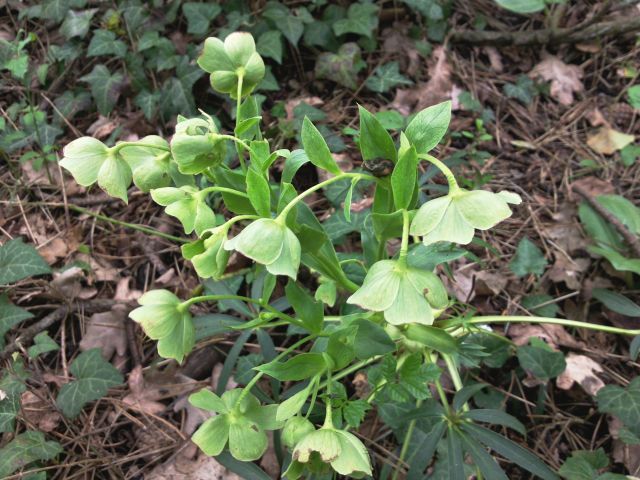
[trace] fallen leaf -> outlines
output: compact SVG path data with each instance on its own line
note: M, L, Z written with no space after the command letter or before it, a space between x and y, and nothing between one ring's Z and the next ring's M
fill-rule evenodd
M570 259L562 254L556 256L554 264L547 273L549 279L556 283L564 282L570 290L580 290L582 286L582 274L588 269L591 264L591 260L588 258L578 258Z
M145 381L143 375L142 366L138 365L129 373L128 380L128 385L131 393L127 394L122 400L124 404L133 407L137 410L150 415L156 415L164 411L166 407L164 404L156 401L158 399L157 390L145 388Z
M294 110L300 103L305 103L311 106L316 107L323 105L324 101L320 97L314 96L309 96L305 97L300 97L292 98L286 101L285 106L286 118L291 121L295 118L294 114Z
M497 295L505 290L508 280L506 276L500 273L496 273L487 271L481 271L475 274L475 293L479 295Z
M72 267L60 272L53 272L53 279L50 284L51 292L61 298L63 298L67 301L78 299L86 300L94 297L97 293L97 289L84 287L82 282L86 279L84 271L79 267Z
M21 407L22 415L28 424L32 425L37 429L44 432L51 432L57 428L62 418L60 414L53 404L44 400L48 395L45 389L33 391L28 390L21 394Z
M118 125L115 121L108 118L104 116L100 115L97 120L90 125L87 130L87 134L92 136L98 139L102 139L108 136L116 129Z
M586 190L590 195L594 197L602 195L616 193L612 182L603 180L593 176L588 177L584 177L573 182L571 186L579 186ZM577 197L580 199L583 197Z
M532 69L529 75L532 78L540 77L547 81L551 81L550 90L550 94L554 98L561 104L567 106L571 105L574 100L574 93L581 92L585 89L581 80L584 74L580 66L567 64L555 56L549 55Z
M65 258L70 252L70 244L60 237L56 237L51 240L38 248L39 254L50 264L55 263L58 259Z
M179 454L166 462L156 467L150 472L144 476L145 480L243 480L239 476L230 472L222 465L215 460L215 458L200 454L197 459L193 460Z
M517 346L528 345L530 337L536 337L542 339L553 349L557 349L561 346L578 349L585 346L583 342L577 340L567 332L561 325L547 324L522 324L519 323L510 325L507 334Z
M497 73L503 72L504 68L501 55L497 48L491 46L487 46L483 49L489 59L490 64L492 69Z
M420 58L418 50L415 47L415 42L408 36L407 31L406 24L397 22L391 28L383 29L381 37L384 39L382 47L382 51L391 58L397 58L401 65L401 70L412 76L416 74L420 66Z
M605 118L600 110L597 107L592 110L588 112L585 116L589 122L593 127L604 126L602 125L609 126L609 122Z
M566 357L566 368L564 372L557 377L556 382L557 387L564 390L570 390L576 382L591 396L595 396L598 391L605 386L604 382L595 374L604 372L599 364L589 357L572 353L569 353Z
M621 440L619 434L620 430L623 426L622 422L615 416L608 416L608 425L610 434L613 439L612 454L614 462L624 464L628 471L635 475L640 475L640 445L636 444L627 444ZM635 479L637 477L628 477L631 479Z
M111 311L93 314L90 318L87 328L79 345L81 351L85 351L95 348L101 348L103 357L110 360L116 352L120 357L124 356L127 350L127 338L124 324L128 312L126 308L120 305L116 305Z
M607 126L603 126L594 134L592 134L587 137L587 145L596 152L605 155L612 155L616 152L633 143L635 139L634 135L625 134Z

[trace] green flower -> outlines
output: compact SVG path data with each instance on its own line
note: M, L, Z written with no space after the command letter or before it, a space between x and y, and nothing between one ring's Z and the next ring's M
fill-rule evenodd
M140 140L141 144L157 145L164 149L156 149L148 147L138 146L131 146L123 149L119 152L122 157L127 163L131 169L134 184L143 192L148 192L152 189L163 187L170 185L173 172L171 167L170 154L167 150L169 146L166 140L158 136L151 135L145 137Z
M423 236L423 241L425 245L441 241L447 241L462 244L470 243L474 235L474 229L486 230L509 217L513 214L508 204L518 204L522 202L519 195L506 191L495 193L479 190L470 191L460 188L451 192L446 196L429 201L422 205L413 219L410 230L411 235Z
M294 448L297 443L308 434L314 431L316 429L309 420L303 417L297 415L288 419L285 423L281 433L283 444L289 448Z
M184 174L196 174L201 173L208 168L220 165L226 156L226 143L220 135L216 126L212 119L192 118L177 123L175 133L171 141L171 153L178 166L179 171Z
M195 330L190 313L186 310L180 309L181 300L170 291L161 289L149 291L142 296L137 302L142 306L135 309L129 314L130 318L139 323L148 337L158 341L157 347L159 355L165 358L174 358L180 363L193 348L195 341Z
M295 480L299 478L304 468L305 464L315 471L319 461L325 464L329 464L334 471L342 475L358 479L372 474L372 470L368 450L356 436L348 432L327 427L323 428L308 434L299 441L293 452L293 461L285 473L286 477L290 480Z
M385 320L391 324L396 325L415 323L431 325L435 319L434 309L444 309L448 303L447 293L440 279L432 272L409 267L396 260L383 260L375 263L368 272L361 287L346 301L351 304L355 304L367 310L384 312Z
M301 255L300 242L294 233L282 223L273 219L261 218L248 226L238 235L225 243L224 248L228 250L236 250L245 256L265 266L272 275L286 275L295 280L300 263Z
M63 151L63 157L59 164L72 174L77 183L83 186L89 186L97 181L98 185L110 195L122 199L125 203L128 201L127 190L132 180L132 171L126 161L118 154L98 140L91 137L81 137L68 144Z
M213 88L217 91L229 94L233 99L237 98L239 77L242 77L242 86L241 97L248 95L260 82L264 78L265 72L264 62L256 50L254 39L250 33L244 32L234 32L227 36L223 43L219 38L211 37L205 40L203 51L197 61L199 66L210 74L210 81Z
M215 214L205 201L206 196L196 188L191 186L184 186L179 188L171 187L158 188L151 191L151 195L154 201L160 205L168 207L164 210L167 214L176 218L182 223L185 233L190 234L195 230L196 234L200 236L204 231L216 226L216 221Z
M259 459L267 449L268 439L265 430L273 430L281 428L282 422L276 421L276 415L277 405L261 406L258 400L250 393L245 396L238 402L242 394L242 389L227 390L220 398L209 390L203 389L189 397L190 403L199 408L218 413L215 417L206 420L194 434L192 440L204 453L210 456L218 456L228 443L230 453L239 461L253 461Z
M224 247L227 240L228 226L222 226L213 229L207 230L202 234L202 238L194 242L182 246L182 252L184 257L192 262L197 273L202 278L213 278L217 280L222 276L226 268L230 253Z

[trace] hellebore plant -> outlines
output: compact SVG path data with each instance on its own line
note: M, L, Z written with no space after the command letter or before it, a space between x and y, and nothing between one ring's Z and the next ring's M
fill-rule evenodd
M448 259L438 257L443 241L466 246L477 234L508 218L521 198L512 193L461 189L449 167L430 154L445 136L452 112L449 101L418 111L396 142L372 113L360 106L360 148L364 162L387 161L391 167L373 175L364 170L343 171L335 161L320 131L305 117L301 128L302 150L273 150L260 131L261 116L251 92L260 84L266 70L250 33L231 33L224 41L208 37L197 64L210 74L212 88L234 99L236 120L233 134L222 134L212 117L179 118L170 143L155 135L109 147L94 138L82 137L66 146L61 163L82 186L97 184L109 194L125 201L132 182L181 223L185 235L196 235L182 244L182 253L205 283L194 296L183 301L167 290L152 290L143 295L130 315L157 344L158 355L182 362L199 340L224 331L241 333L230 357L235 362L248 336L256 334L266 363L250 365L239 378L245 386L225 392L222 384L216 394L206 389L190 396L192 405L215 414L202 424L192 439L209 456L230 455L244 463L259 459L268 447L267 431L276 430L288 452L278 452L284 477L291 479L337 473L354 479L375 475L366 446L351 429L358 427L368 409L387 401L407 407L403 422L391 425L399 443L394 479L410 466L410 478L420 478L439 446L446 451L448 479L466 479L464 457L468 454L480 479L507 479L490 450L544 479L556 479L556 474L532 453L480 424L497 423L523 433L520 422L503 412L470 410L468 401L479 388L463 385L459 371L470 337L486 334L490 323L545 322L626 334L639 334L611 327L545 317L475 316L454 305L434 268ZM344 219L349 222L356 186L367 191L374 201L361 232L360 251L346 255L337 252L327 230L304 200L313 193L339 186L344 192ZM418 172L425 161L446 176L449 192L437 198L426 198ZM216 327L214 316L192 314L191 307L203 302L234 308L247 322ZM291 182L297 170L308 161L326 174L326 179L299 193ZM340 380L360 370L367 373L370 391L357 399L349 398ZM233 251L255 262L248 273L225 274ZM448 396L440 384L439 359L447 368L458 393ZM232 293L224 277L244 274L247 296ZM287 345L277 354L268 332L288 335ZM414 430L424 431L419 456L415 456ZM275 162L284 162L279 182L270 173ZM401 239L397 253L388 253L389 241ZM295 281L304 277L305 287Z

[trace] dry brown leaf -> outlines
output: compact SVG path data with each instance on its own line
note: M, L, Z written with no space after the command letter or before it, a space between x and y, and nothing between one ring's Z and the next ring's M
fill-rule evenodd
M582 274L588 269L591 264L591 260L588 258L579 258L569 259L564 255L561 254L556 256L555 262L551 269L547 273L549 279L556 283L564 282L570 290L580 290L582 286Z
M178 455L172 458L168 461L154 468L152 471L145 475L145 480L244 480L235 474L230 472L222 465L215 460L215 458L200 454L198 458L193 460L183 455Z
M294 109L301 103L305 103L309 105L314 107L318 107L324 104L324 101L320 97L314 96L310 96L306 97L298 97L287 100L285 104L285 108L286 116L287 120L294 120Z
M497 295L505 290L508 280L505 275L498 273L486 271L481 271L475 274L475 293L479 295Z
M72 267L60 272L53 272L53 279L50 284L51 292L55 295L68 301L76 299L82 299L84 300L92 298L97 294L97 289L84 287L82 283L86 279L84 271L79 267Z
M596 196L615 193L615 190L612 182L603 180L598 178L594 176L588 176L577 180L572 183L572 187L575 186L580 186L585 190L592 196Z
M164 411L166 407L164 404L156 401L158 396L156 390L145 388L145 381L143 375L142 366L138 365L129 373L128 380L128 385L131 393L125 396L122 401L126 405L133 407L137 410L150 415L156 415Z
M551 81L550 90L550 94L554 98L561 104L567 106L571 105L574 100L574 93L582 92L584 89L581 79L584 74L580 66L567 64L555 56L549 55L532 69L528 76L533 78L540 77L547 81Z
M81 351L85 351L94 348L101 348L103 357L110 360L116 352L119 357L124 356L127 350L127 338L124 324L128 312L125 306L115 305L111 311L93 314L89 320L88 326L79 345Z
M589 357L572 353L569 353L566 357L566 369L556 380L556 384L558 388L565 390L571 389L574 383L578 383L590 396L595 396L599 390L605 386L604 382L595 374L604 372L602 368L599 364Z
M98 139L102 139L108 136L116 129L118 125L115 121L101 115L90 125L87 130L87 134L92 136Z
M497 73L503 72L504 68L501 55L497 48L491 46L487 46L483 49L489 59L490 65L492 69Z
M623 426L622 422L615 416L608 416L608 425L609 431L613 440L612 456L615 462L624 464L628 470L633 475L640 475L640 445L632 445L624 443L620 438L619 434L620 430ZM629 478L634 479L637 477L630 477Z
M406 24L396 22L392 27L383 30L382 35L383 40L382 51L390 58L396 58L400 61L401 70L412 76L418 73L420 65L420 57L419 53L415 47L415 42L411 40L407 33Z
M601 111L596 107L585 115L590 124L595 127L601 126L606 125L604 126L609 126L609 122L605 119Z
M635 138L634 135L625 134L607 126L603 126L594 134L588 135L587 140L587 145L596 152L605 155L612 155L626 146L634 142Z
M45 432L51 432L57 428L62 418L60 414L56 409L54 405L44 400L47 396L46 389L41 389L34 392L28 390L21 394L21 408L22 414L27 423L32 425L39 430Z
M38 248L39 254L44 258L47 263L51 264L55 263L59 259L64 258L70 253L70 249L71 245L63 239L59 237L56 237L51 240Z
M522 346L528 344L531 337L537 337L545 341L552 348L557 349L561 346L579 349L585 346L583 342L577 340L572 336L560 325L548 324L521 324L519 323L510 325L507 334L517 346Z

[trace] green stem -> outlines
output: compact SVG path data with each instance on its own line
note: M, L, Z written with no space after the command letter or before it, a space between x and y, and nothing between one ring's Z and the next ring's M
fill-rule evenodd
M126 142L121 142L110 148L111 151L115 154L119 152L123 148L129 147L133 147L150 148L164 151L169 152L171 148L164 146L160 145L137 142L124 141Z
M278 361L296 349L300 346L309 341L314 339L317 335L309 335L296 342L276 356L272 361L274 362ZM258 381L264 376L264 372L258 372L243 389L235 405L236 409L242 401L248 394Z
M376 356L371 358L361 361L346 368L337 374L332 377L335 380L339 380L379 360L383 356ZM319 385L319 389L326 388L327 382L325 381Z
M230 140L241 146L251 153L254 153L250 146L247 143L240 139L232 135L220 134L217 138ZM240 155L241 160L241 164L245 166L243 171L246 171L246 165L244 165L244 157Z
M572 320L552 318L548 317L526 316L481 316L477 317L473 317L467 320L461 320L445 327L457 325L458 323L475 324L506 323L540 323L555 324L570 327L583 328L610 333L634 336L640 335L640 329L625 329L609 326L589 323Z
M405 434L399 457L397 462L395 471L393 475L392 480L397 480L400 473L401 467L404 462L404 459L407 453L416 423L417 419L413 418L410 422L408 426L406 434ZM416 409L422 405L422 401L420 398L416 403Z
M455 387L456 391L460 391L463 387L463 386L459 372L451 356L449 355L441 354L446 364L449 373ZM463 407L464 412L470 410L466 403Z
M267 303L260 300L238 295L204 295L202 296L192 297L192 298L184 301L177 307L179 311L185 311L192 305L203 302L225 300L238 300L258 305L276 316L285 320L302 328L307 328L303 322L276 309Z
M240 123L240 111L242 99L243 74L239 74L238 77L237 95L236 110L236 130ZM251 152L251 150L245 143L234 137L231 137L232 140L236 141L236 148L238 155L241 168L243 173L247 173L247 167L244 158L243 152L239 145L241 145Z
M360 173L345 172L347 173L342 173L317 184L298 195L287 204L276 218L279 222L284 222L288 213L294 208L296 204L312 193L329 185L337 181L347 178L356 178L359 180L365 179L375 181L377 181L377 178L371 175Z
M400 251L399 253L398 264L406 267L407 263L407 259L409 242L409 231L410 221L409 214L408 210L404 209L402 210L403 218L403 225L401 245Z
M325 420L322 428L326 428L333 429L334 427L332 419L332 409L331 402L332 384L331 369L329 368L326 375L327 377L326 383L327 387L326 386L327 391Z
M212 187L207 187L200 191L199 193L202 195L206 195L206 193L213 192L222 192L231 194L239 196L246 198L248 198L248 195L246 193L242 192L229 188L217 186L210 186Z
M460 188L457 182L453 173L443 162L429 154L419 154L418 157L422 159L426 160L436 166L445 176L449 185L450 193L456 193Z

